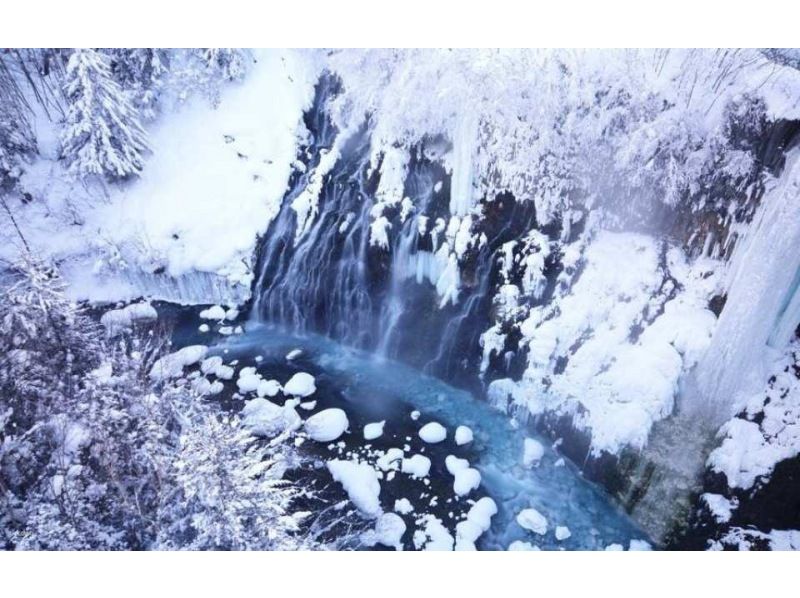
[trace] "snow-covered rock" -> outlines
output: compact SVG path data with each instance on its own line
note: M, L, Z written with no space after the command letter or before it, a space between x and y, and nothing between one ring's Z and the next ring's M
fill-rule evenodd
M419 431L419 436L425 443L437 443L443 441L447 436L446 428L437 422L430 422L422 427Z
M199 317L203 319L221 321L226 318L226 312L224 308L219 305L215 305L203 310L199 313Z
M497 512L497 506L493 499L489 497L484 497L474 503L467 514L466 519L458 523L456 527L456 550L474 550L476 542L480 536L488 530L491 524L491 519Z
M456 444L460 446L469 443L473 441L473 433L469 426L461 425L456 428L455 435L455 440Z
M368 463L361 463L354 461L332 460L327 462L327 468L334 480L340 483L355 506L366 516L376 518L381 515L380 498L380 485L376 471Z
M381 470L386 471L398 468L404 457L404 453L402 449L393 447L388 449L386 452L377 459L376 464Z
M363 431L363 435L365 440L373 440L383 435L385 420L384 421L372 423L365 425Z
M399 550L403 550L402 537L406 530L406 525L402 518L396 514L390 512L381 514L376 521L374 529L363 533L361 537L363 543L367 546L372 546L379 544Z
M286 361L291 361L295 359L300 356L303 352L301 349L295 349L291 351L285 356Z
M547 519L538 511L533 508L528 508L521 511L516 518L517 523L522 527L537 534L542 535L547 534L548 524Z
M435 551L452 551L454 546L454 538L438 518L433 515L427 514L421 517L417 522L422 526L414 532L413 539L414 545L418 550Z
M277 380L260 380L256 388L256 393L259 397L266 396L270 397L274 397L281 391L281 387Z
M557 526L555 530L555 537L557 541L562 541L571 537L571 532L568 527L564 526Z
M402 498L396 500L394 504L394 511L401 514L409 514L413 512L414 508L410 501L406 498Z
M238 380L237 381L237 386L242 393L255 392L262 380L261 375L256 372L255 368L251 367L245 367L240 371Z
M169 354L158 359L153 365L149 373L150 380L158 382L180 377L183 373L184 368L195 364L201 361L207 353L208 349L205 345L191 345Z
M302 424L302 420L292 406L279 406L263 398L253 398L245 404L241 412L243 425L254 435L270 438L288 431L297 430Z
M431 465L431 461L427 456L416 454L411 457L403 459L401 466L401 471L408 474L413 477L418 478L423 478L428 476Z
M304 428L310 438L318 442L329 442L337 439L349 428L349 422L346 414L342 409L336 408L330 408L321 411L311 416L305 421Z
M733 513L738 506L738 498L728 499L719 494L705 493L700 496L718 524L729 523Z
M525 438L524 442L523 457L523 465L526 467L537 465L544 455L544 446L538 441L531 438Z
M287 383L283 387L284 394L303 398L311 395L316 391L315 380L314 376L304 372L300 372L293 375Z

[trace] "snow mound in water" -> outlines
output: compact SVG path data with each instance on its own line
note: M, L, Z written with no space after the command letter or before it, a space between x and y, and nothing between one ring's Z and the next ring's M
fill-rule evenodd
M199 313L199 317L203 319L222 321L226 318L226 311L219 305L215 305L203 310Z
M258 384L256 388L256 394L260 397L266 396L270 397L274 397L281 391L281 387L277 380L261 380Z
M475 541L490 528L492 518L497 512L497 506L493 499L489 497L483 497L474 504L468 512L465 520L458 523L456 527L456 550L475 550Z
M523 465L526 467L537 465L544 455L544 448L541 443L534 439L530 438L526 438L524 441L523 460Z
M292 396L302 397L303 398L311 395L316 391L315 380L314 376L304 372L300 372L292 376L288 382L283 387L285 393Z
M237 382L237 386L242 393L251 392L256 391L262 380L261 375L256 372L255 368L251 367L246 367L241 370Z
M562 541L571 537L571 532L568 527L564 526L557 526L555 530L555 537L557 541Z
M368 464L354 461L332 460L327 462L327 468L335 481L340 483L355 506L365 515L369 517L377 517L381 514L381 510L379 497L380 493L380 486L376 471Z
M303 350L299 349L295 349L291 351L285 356L286 361L291 361L295 359L301 355Z
M447 529L438 518L433 515L427 514L418 519L418 523L422 526L413 533L413 540L415 548L419 550L434 551L453 551L454 539Z
M367 546L372 546L379 544L389 547L394 548L399 551L403 549L402 541L402 537L406 530L406 525L401 517L394 513L383 513L378 517L374 529L364 533L361 537L363 543Z
M184 368L195 364L201 361L207 353L208 349L205 345L191 345L160 358L153 365L149 373L150 379L157 382L161 382L170 379L180 377L183 373Z
M437 443L445 440L447 434L444 426L436 422L430 422L422 427L419 431L419 436L425 443Z
M401 498L396 500L394 504L394 511L395 511L401 514L408 514L414 511L414 507L409 500L405 498Z
M329 442L337 439L348 429L349 423L347 416L343 410L336 408L329 408L313 415L306 420L304 427L310 438L318 442Z
M417 454L409 458L402 460L401 471L410 475L416 478L423 478L429 475L431 464L430 458Z
M469 443L473 441L473 434L472 430L467 426L461 425L456 428L455 434L455 440L456 444L460 446Z
M274 404L264 398L254 398L247 402L241 412L243 425L254 435L270 438L286 432L298 429L303 422L292 405L282 407Z
M363 431L363 435L365 440L373 440L383 435L385 420L382 421L365 425Z
M523 509L518 515L516 519L518 524L523 528L531 531L542 536L547 533L548 523L546 518L534 508Z

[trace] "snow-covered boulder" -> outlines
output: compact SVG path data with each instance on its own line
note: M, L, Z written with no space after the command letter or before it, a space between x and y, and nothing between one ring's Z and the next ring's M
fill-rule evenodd
M508 546L508 551L540 551L539 547L536 546L528 542L518 540L513 542Z
M315 380L314 376L304 372L300 372L292 376L288 382L284 385L283 389L285 394L303 398L311 395L316 391Z
M456 444L460 446L469 443L473 441L473 433L470 427L463 425L457 427L455 434L455 440Z
M354 461L332 460L327 462L327 468L335 481L341 484L351 501L364 515L375 518L380 516L382 512L379 499L380 491L380 484L376 472L371 465Z
M561 541L565 540L571 537L571 532L568 527L564 526L557 526L555 530L555 536L556 540Z
M419 431L419 436L425 443L437 443L443 441L446 437L447 433L445 427L436 422L430 422L422 427Z
M150 379L156 382L161 382L171 379L180 377L183 373L184 368L195 364L201 361L207 354L208 348L203 345L191 345L169 354L158 359L153 365L149 373Z
M349 422L347 416L343 410L336 408L331 408L318 412L307 419L304 425L305 430L311 439L320 442L329 442L337 439L349 428Z
M528 508L521 511L516 518L517 523L523 528L540 535L543 535L547 533L548 525L547 519L538 511L533 508Z
M212 306L203 310L199 313L199 317L202 319L221 321L226 318L226 311L221 306L217 305Z
M525 438L524 442L523 457L523 465L526 467L531 467L537 465L544 455L544 448L542 444L536 440L531 438Z
M381 514L376 521L374 529L363 533L361 537L363 543L367 546L373 546L377 544L393 548L398 551L403 549L402 541L402 537L406 530L406 525L402 518L396 514L391 512Z
M301 355L303 351L300 349L295 349L291 351L285 356L286 361L291 361L295 359Z
M488 530L491 524L491 519L498 511L496 503L489 497L484 497L474 503L467 514L466 519L458 523L456 527L456 550L474 550L476 542L480 536Z
M247 402L241 412L243 425L254 435L270 438L286 432L298 429L302 424L302 420L295 410L293 406L278 406L263 398L254 398Z
M255 368L251 367L245 367L240 371L238 380L237 381L237 386L242 393L255 392L262 380L261 375L256 372Z
M413 512L414 508L410 501L406 498L400 498L395 501L394 506L394 511L401 514L409 514Z
M281 391L281 387L277 380L261 380L258 384L256 388L256 392L257 396L261 397L266 396L270 397L274 397Z
M385 419L384 421L372 423L365 425L363 431L363 435L365 440L373 440L382 436L385 423Z
M409 458L402 460L401 471L408 474L413 477L418 478L423 478L429 475L431 465L431 461L427 456L416 454Z

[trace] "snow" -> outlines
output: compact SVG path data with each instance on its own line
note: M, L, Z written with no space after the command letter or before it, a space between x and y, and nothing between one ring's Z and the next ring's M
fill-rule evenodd
M291 351L285 357L287 361L291 361L295 359L300 356L303 352L301 349L295 349Z
M390 448L382 455L377 459L376 464L382 471L388 471L391 469L397 469L404 457L404 452L401 448Z
M141 296L206 303L220 299L240 301L247 298L252 277L251 268L257 236L263 234L279 208L303 132L303 111L311 102L318 68L313 53L284 50L257 51L257 62L244 82L224 87L217 109L200 94L172 107L167 99L162 116L148 130L153 153L147 157L141 176L126 184L105 189L70 182L58 160L43 158L27 169L22 186L35 197L44 199L18 215L29 241L38 252L73 264L63 270L77 298L112 301ZM216 281L189 295L175 288L181 278L201 273ZM75 224L75 209L80 210L80 222ZM152 274L163 266L165 275ZM6 238L5 225L0 237Z
M518 540L511 543L508 547L508 551L539 551L540 549L536 546L528 542Z
M456 428L455 435L455 440L456 444L460 446L469 443L473 441L473 431L467 426L461 425Z
M290 379L283 387L284 392L289 395L304 398L311 395L316 391L315 380L313 376L307 373L301 372L293 375Z
M565 540L571 537L571 533L568 527L564 526L557 526L555 530L555 536L556 540L561 541Z
M481 476L477 469L471 468L459 469L454 474L454 482L453 487L455 494L462 497L468 495L471 491L475 490L480 486L481 480Z
M707 493L703 493L701 498L708 508L717 523L728 523L732 516L733 511L738 507L738 500L734 498L730 500L719 494Z
M101 324L105 327L107 335L111 337L115 336L128 329L136 323L145 322L152 322L158 319L158 315L156 311L149 302L142 302L129 305L123 308L106 311L101 317Z
M380 484L375 470L368 463L361 463L354 461L332 460L327 462L327 468L335 481L340 483L355 506L366 516L373 518L379 517L382 513L379 500L380 490Z
M454 546L454 541L453 537L439 519L433 515L427 514L421 517L418 521L420 528L415 531L413 535L413 542L416 549L428 551L452 551Z
M171 379L180 377L186 367L193 365L201 361L205 356L208 350L207 346L201 345L191 345L160 358L154 363L149 373L150 379L157 382L161 382Z
M519 525L525 529L533 532L539 535L543 535L547 533L548 525L547 519L538 511L533 508L528 508L523 510L517 515L516 520Z
M796 457L800 452L800 379L795 372L800 365L800 340L794 340L772 365L766 387L759 392L755 392L747 399L744 417L733 417L719 429L720 445L709 455L708 464L714 471L725 474L729 487L746 489L751 488L759 478L768 478L778 462ZM760 423L754 421L757 414L763 414Z
M413 411L412 411L410 415L411 419L415 421L418 420L421 415L421 414L419 411L415 410Z
M727 301L720 317L719 325L705 358L698 366L696 379L700 390L695 400L706 404L711 415L719 424L738 413L752 394L762 388L776 352L784 351L800 321L800 244L800 204L796 201L800 190L800 150L795 149L787 155L784 173L777 181L772 180L742 241L738 242L731 259L726 283Z
M467 513L466 519L458 523L456 527L456 542L455 546L456 550L475 550L475 544L480 536L490 528L492 518L497 512L497 507L495 502L489 497L483 497L474 504Z
M371 423L364 426L363 432L363 436L365 440L373 440L383 435L385 420L381 421L382 422Z
M641 540L631 540L629 544L629 551L651 551L652 549L651 545L647 541Z
M405 498L401 498L396 500L394 504L394 511L395 511L401 514L409 514L413 512L414 508L409 500Z
M419 431L419 436L425 443L438 443L444 440L447 435L446 428L437 422L430 422L422 427Z
M278 406L263 398L253 398L246 403L241 412L243 425L254 435L270 438L291 431L297 430L302 425L302 421L293 406Z
M226 318L226 312L224 308L218 305L215 305L203 310L198 314L201 319L205 319L221 321Z
M532 308L520 325L523 341L528 346L528 364L521 380L498 379L489 384L488 393L491 402L503 410L522 407L536 416L546 411L571 416L577 428L591 431L591 453L615 453L625 446L640 448L646 444L652 425L672 413L681 378L697 361L710 341L716 319L706 307L718 284L715 274L719 264L708 260L687 261L680 250L668 249L666 269L660 266L659 243L653 238L641 234L600 231L588 245L577 250L584 261L580 276L549 304ZM664 291L669 288L668 274L682 285L672 297ZM638 327L644 328L638 338L631 338L630 332ZM484 351L502 351L497 346L484 343ZM625 268L618 267L622 255L625 259ZM653 314L648 321L643 314Z
M247 367L241 369L237 382L237 386L240 392L244 393L251 392L255 392L262 381L261 375L256 372L255 368L251 367Z
M540 442L531 438L525 438L524 442L523 459L523 465L526 467L531 467L537 465L544 455L544 448Z
M257 396L261 397L266 396L270 397L274 397L280 392L281 388L280 383L276 380L260 380L256 388L256 392Z
M427 456L416 454L411 457L403 459L401 465L401 471L408 474L412 477L417 478L424 478L428 476L431 465L431 461Z
M382 513L376 521L374 529L364 533L361 537L363 543L367 546L372 546L379 544L389 547L394 548L399 551L403 549L402 541L402 537L407 528L402 518L394 513Z
M349 422L347 416L343 410L336 408L330 408L321 411L313 415L306 420L304 426L305 430L310 438L318 442L329 442L337 439L349 428Z

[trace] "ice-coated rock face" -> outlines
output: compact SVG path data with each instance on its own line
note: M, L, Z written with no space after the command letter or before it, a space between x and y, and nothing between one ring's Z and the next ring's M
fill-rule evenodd
M320 442L329 442L337 439L348 429L349 423L347 416L343 410L336 408L330 408L319 412L313 415L306 420L304 425L304 429L311 439Z

